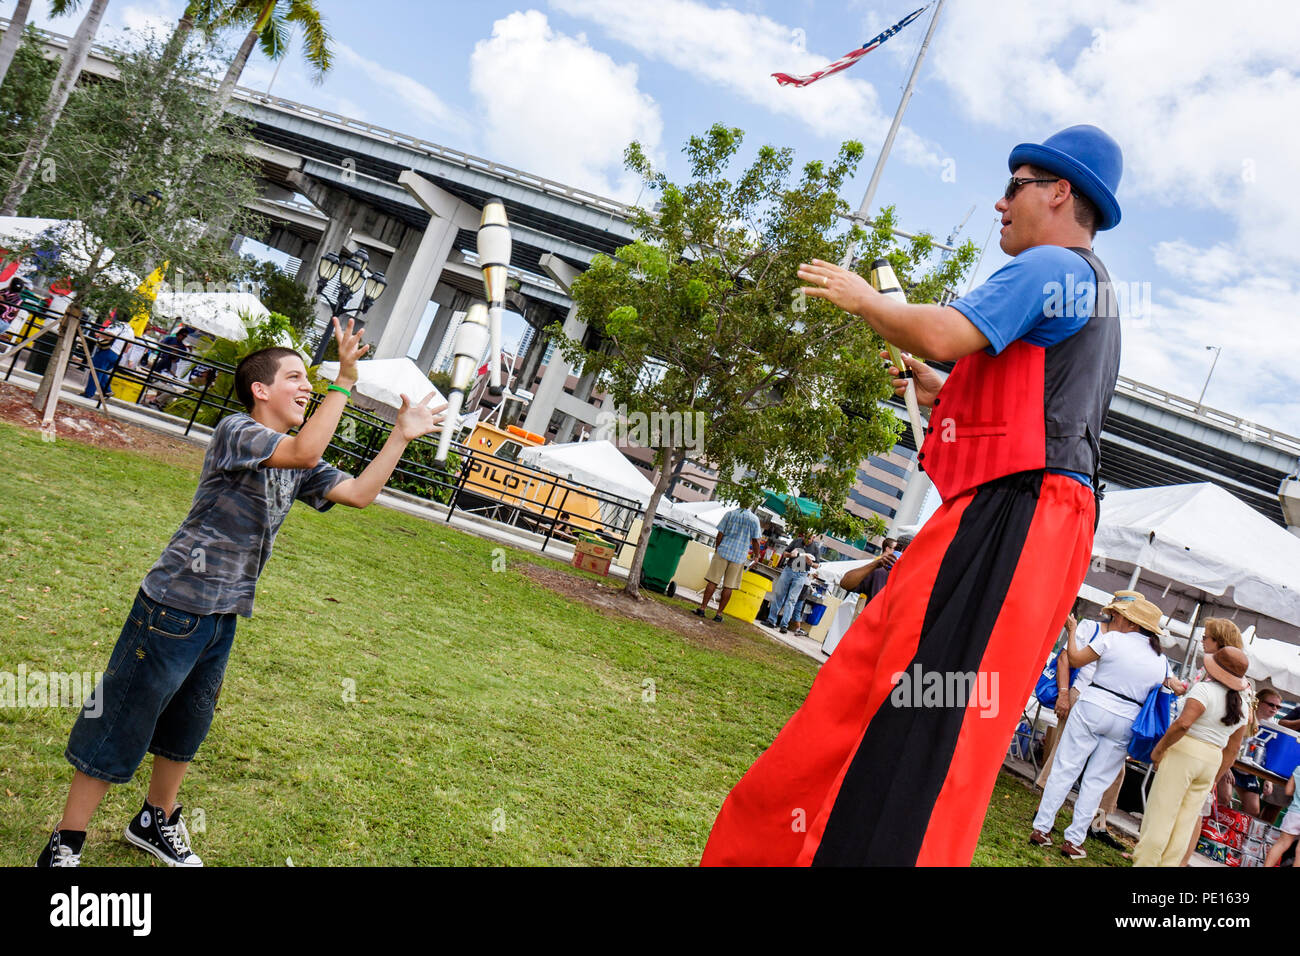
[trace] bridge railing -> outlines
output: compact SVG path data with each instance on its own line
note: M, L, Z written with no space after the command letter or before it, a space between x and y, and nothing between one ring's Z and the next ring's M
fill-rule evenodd
M446 146L386 128L366 121L237 85L234 96L243 101L307 117L344 130L361 133L391 144L425 153L466 168L516 182L535 189L627 220L633 209L624 203Z
M1240 416L1198 404L1194 401L1159 388L1119 375L1115 391L1144 401L1151 402L1192 417L1209 425L1240 433L1246 441L1263 444L1269 444L1292 455L1300 456L1300 438L1279 432Z
M389 143L429 154L467 168L514 181L538 190L625 219L630 216L633 208L621 202L458 150L361 120L243 86L236 86L234 96L240 100L304 116L343 129L364 134ZM68 36L33 27L37 34L52 47L66 49L71 40ZM109 60L119 52L102 43L93 43L91 51ZM7 29L10 19L0 16L0 28Z

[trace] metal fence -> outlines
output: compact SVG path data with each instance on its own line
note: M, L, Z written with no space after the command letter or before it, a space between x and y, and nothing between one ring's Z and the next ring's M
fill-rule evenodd
M475 451L455 441L445 469L435 465L436 436L425 436L408 444L386 487L446 506L448 523L457 509L543 535L542 551L555 539L571 541L586 535L618 549L628 542L629 531L645 511L640 503L520 463ZM213 426L229 414L246 411L234 395L234 367L172 346L102 333L83 321L82 328L93 354L86 357L79 340L68 368L87 371L86 397L97 397L90 375L98 376L103 393L118 401L113 392L134 393L133 404L146 406L183 422L186 436L196 425ZM391 434L392 424L364 410L348 406L322 459L355 475L372 462ZM40 374L52 357L60 315L32 308L33 325L0 360L9 358L3 379L9 380L20 358L25 358L27 370ZM313 413L324 396L314 392L306 414ZM132 356L133 345L143 347Z

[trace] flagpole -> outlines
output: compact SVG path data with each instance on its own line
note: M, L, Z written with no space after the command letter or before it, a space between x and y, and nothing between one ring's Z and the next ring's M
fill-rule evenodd
M887 136L883 145L863 199L854 221L866 223L869 219L870 208L886 162L892 148L897 132L915 86L921 64L924 58L945 0L937 0L937 7L915 61L909 78ZM850 243L840 264L844 268L850 268L856 250L854 243Z

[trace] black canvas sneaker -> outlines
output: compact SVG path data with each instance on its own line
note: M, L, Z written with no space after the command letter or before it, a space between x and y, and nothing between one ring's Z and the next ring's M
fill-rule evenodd
M171 817L167 818L161 809L151 806L146 800L141 811L132 820L123 833L127 841L157 857L169 866L198 867L203 865L199 856L191 850L189 834L181 815L182 808L178 805Z
M79 838L68 836L59 831L54 831L49 841L41 853L36 865L38 868L57 867L79 867L81 850L84 839L84 833L79 834Z

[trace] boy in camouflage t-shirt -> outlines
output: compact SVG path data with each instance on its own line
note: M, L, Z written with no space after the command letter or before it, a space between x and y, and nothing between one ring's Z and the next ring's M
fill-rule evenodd
M62 819L39 858L38 866L78 866L88 822L112 783L129 783L147 752L154 754L148 797L125 831L126 839L172 866L199 866L176 799L183 776L209 728L234 635L236 615L251 616L257 579L270 555L275 535L296 498L323 512L339 502L359 509L371 503L386 483L409 442L436 429L442 420L426 398L413 406L405 396L391 435L377 457L355 479L320 460L339 422L356 378L357 362L367 351L350 321L345 333L335 322L340 359L339 376L312 417L303 424L312 390L301 355L289 348L268 348L245 357L235 372L235 391L249 413L225 417L213 431L190 512L144 580L99 685L74 724L65 754L75 771Z

